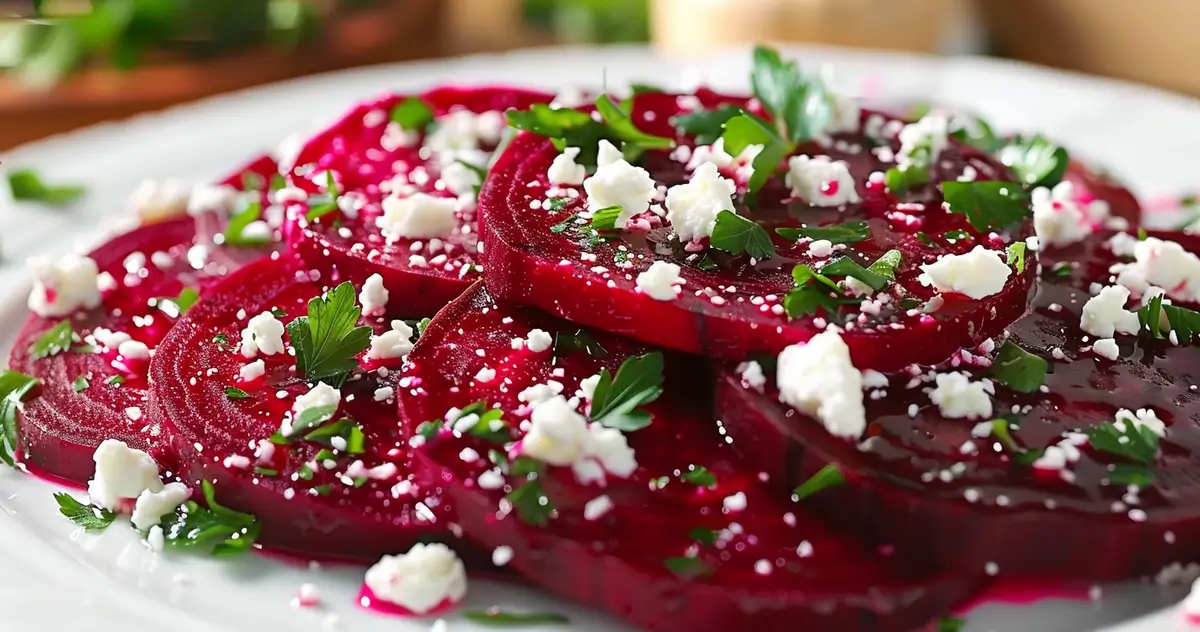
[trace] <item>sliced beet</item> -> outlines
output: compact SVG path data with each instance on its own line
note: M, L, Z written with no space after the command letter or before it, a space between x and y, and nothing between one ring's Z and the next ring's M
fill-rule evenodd
M447 535L447 526L429 512L438 501L411 484L407 438L396 425L394 396L375 400L378 389L394 388L400 359L362 366L342 387L339 414L333 421L349 417L361 428L364 438L361 454L347 446L316 461L321 450L331 446L300 438L280 446L270 442L298 396L308 393L310 385L296 374L296 358L288 353L258 356L264 363L264 374L244 379L240 370L250 362L237 348L248 319L272 310L284 324L307 312L308 301L328 289L292 257L264 258L229 276L180 321L159 347L151 366L153 412L169 431L181 478L190 483L202 479L212 481L226 506L255 514L264 524L259 542L268 547L314 557L374 560L385 554L403 551L420 539ZM386 326L382 321L370 321L377 331Z
M1142 336L1116 335L1119 357L1113 361L1089 349L1096 338L1081 331L1081 310L1094 291L1113 282L1109 267L1121 261L1106 244L1111 232L1044 255L1040 286L1032 313L1011 326L1010 342L1050 362L1044 392L1020 393L995 383L992 415L979 418L948 418L928 395L930 371L925 367L890 375L887 387L868 389L865 401L867 428L861 443L834 438L816 421L780 403L774 375L768 375L763 393L755 390L730 366L719 373L716 410L742 456L786 487L798 485L827 465L838 464L849 483L814 495L805 506L815 514L870 543L893 546L899 557L965 570L987 569L1010 575L1040 575L1088 580L1113 580L1154 573L1170 563L1200 561L1200 459L1200 403L1195 386L1200 378L1200 350ZM1118 409L1151 409L1167 426L1160 451L1149 465L1096 450L1084 434L1077 445L1079 460L1060 468L1049 459L1034 462L1048 446L1060 452L1066 432L1084 431L1115 420ZM937 372L966 371L974 381L988 376L989 346L963 354ZM1003 415L1019 426L1010 432L1015 448L990 431L988 422ZM1158 234L1200 253L1200 241L1184 234ZM1140 492L1126 487L1142 478Z
M1107 203L1110 216L1124 219L1133 227L1139 226L1141 222L1142 208L1136 197L1129 189L1110 174L1096 169L1078 160L1071 160L1063 179L1073 184L1076 196L1081 203L1087 204L1094 200L1099 200Z
M483 215L484 267L489 289L501 298L541 308L568 320L626 335L668 348L738 361L750 352L774 352L819 333L830 320L853 327L848 339L856 364L891 370L913 361L938 362L958 349L998 334L1025 311L1034 271L1012 275L1000 292L978 300L948 298L942 308L928 315L913 307L933 297L933 290L918 283L919 267L947 254L962 254L979 245L1000 252L1010 241L1032 235L1031 221L1024 221L1011 233L976 233L962 215L944 211L938 186L918 186L897 197L888 192L881 179L893 162L883 162L900 147L895 135L902 122L865 109L860 115L861 129L874 129L875 141L858 132L835 134L825 148L809 142L795 152L846 161L862 201L839 207L819 207L791 197L779 173L760 191L755 206L748 210L742 185L734 199L738 211L768 230L779 255L754 265L747 256L730 257L711 249L685 248L653 210L641 216L643 230L622 230L611 239L581 239L569 229L575 214L587 209L583 186L569 193L551 191L547 172L558 152L548 139L525 132L514 139L491 170L479 202ZM874 315L856 314L845 308L833 319L826 312L789 319L781 303L793 285L792 269L798 264L820 265L845 254L864 267L894 248L903 256L887 291L889 304ZM708 92L681 96L647 93L635 97L632 119L643 132L675 138L681 150L646 152L642 163L662 188L687 181L684 163L695 141L677 135L671 119L690 108L715 106L738 100ZM807 239L794 243L773 233L778 227L825 226L854 221L867 222L869 237L833 254L809 252ZM952 142L935 164L932 181L956 180L966 171L979 180L1012 180L1006 168L977 150ZM658 260L678 264L683 285L675 300L658 300L637 289L637 277ZM549 204L550 193L562 200Z
M541 527L524 511L538 506L531 482L510 473L523 461L511 430L530 411L518 395L529 386L559 381L566 396L575 392L582 379L605 369L614 372L624 359L647 351L640 344L596 330L578 337L579 328L530 308L497 304L482 285L476 285L435 317L405 365L400 402L401 423L415 431L426 421L447 418L447 407L463 409L480 400L501 408L508 431L490 425L491 438L463 428L424 432L429 441L415 452L442 491L467 535L486 549L512 548L511 568L549 591L601 609L647 630L910 630L949 609L977 585L973 579L912 577L821 527L781 495L772 494L752 473L734 465L733 454L703 406L704 370L688 357L668 357L666 395L652 406L651 425L626 435L638 465L626 479L609 472L605 485L579 483L570 467L545 466L536 479L556 513ZM558 337L557 348L534 350L511 341L530 338L534 328ZM565 348L567 338L590 345L592 352ZM512 500L514 486L525 490L524 501ZM508 475L493 464L512 459Z
M412 96L391 94L355 106L343 118L305 143L289 176L293 184L311 194L326 191L326 172L335 174L342 196L343 211L333 212L311 222L303 221L289 235L295 251L313 266L338 278L363 279L378 272L389 291L407 290L404 306L418 313L432 313L461 292L479 277L477 254L478 236L473 188L455 193L442 178L443 169L461 159L484 169L505 128L504 110L549 102L553 95L508 87L475 88L442 87L415 97L428 106L444 125L452 112L472 112L486 116L478 121L481 133L469 142L465 136L453 144L453 151L432 151L426 143L431 133L406 134L397 123L389 123L390 113ZM393 179L406 173L411 192L460 199L453 231L435 239L387 239L374 221L383 213L382 202L393 189Z

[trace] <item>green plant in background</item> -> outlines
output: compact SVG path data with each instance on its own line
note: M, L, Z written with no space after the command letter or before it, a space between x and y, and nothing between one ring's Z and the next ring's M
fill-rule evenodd
M37 15L29 20L0 23L0 68L17 75L32 85L44 87L52 85L69 73L91 64L130 69L152 59L163 57L206 58L267 44L290 48L305 42L318 33L320 15L313 0L91 0L89 11L65 13L54 2L43 0L32 4ZM375 0L338 0L338 8L352 8L371 3Z
M622 42L641 42L649 39L648 0L524 0L524 17L530 24L552 32L560 41L572 43L599 42L603 43Z

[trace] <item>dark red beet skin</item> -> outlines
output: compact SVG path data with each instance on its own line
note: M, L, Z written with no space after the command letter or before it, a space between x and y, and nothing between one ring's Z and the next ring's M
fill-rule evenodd
M397 430L393 400L375 401L376 388L394 386L396 371L378 370L378 361L343 384L339 415L357 420L365 435L365 453L355 455L342 454L333 459L333 469L314 460L322 445L305 441L276 446L270 456L264 455L259 443L275 433L297 396L308 392L310 386L295 374L295 357L289 354L259 355L266 365L266 374L246 382L238 374L248 361L236 348L248 318L276 308L286 314L278 317L284 323L306 313L308 301L327 289L289 256L277 260L263 259L229 276L179 322L159 348L152 363L152 410L168 429L184 481L192 483L200 479L212 480L224 505L254 514L263 522L262 545L309 556L373 561L383 554L402 552L419 539L446 536L446 524L434 518L428 507L436 506L438 499L411 486L407 436ZM360 478L351 465L360 459L362 468L394 467L393 473ZM225 394L227 386L244 390L250 397L233 400ZM369 323L379 330L386 325L373 320ZM399 359L390 363L398 371Z
M1200 404L1194 388L1200 378L1200 356L1194 346L1176 347L1165 341L1118 334L1119 356L1115 362L1092 353L1080 327L1080 314L1092 283L1110 284L1109 266L1119 260L1104 243L1111 234L1098 234L1087 241L1043 255L1045 267L1032 313L1011 326L1012 341L1051 362L1044 393L1020 394L996 384L993 417L1021 408L1012 437L1019 446L1035 451L1058 443L1062 434L1113 421L1118 409L1152 408L1168 427L1152 470L1155 482L1132 494L1125 484L1109 482L1113 464L1137 464L1082 446L1080 459L1063 472L1016 463L997 438L972 438L972 430L981 419L946 419L923 389L930 385L905 373L892 375L885 398L865 400L868 425L863 442L857 444L829 436L819 423L779 403L773 375L763 394L746 387L734 370L722 370L717 387L717 411L742 456L785 486L798 485L826 464L839 463L850 484L818 493L805 505L817 515L870 542L894 546L898 557L970 571L989 567L1007 575L1039 575L1088 580L1113 580L1154 573L1167 564L1200 560L1200 490L1197 486ZM1200 243L1187 235L1165 234L1194 252ZM1079 262L1073 272L1065 276L1055 262ZM974 380L986 375L987 368L966 367Z
M487 454L504 446L444 428L415 452L424 472L433 476L467 535L486 549L507 545L514 553L509 566L523 576L557 594L606 611L644 629L660 631L760 629L765 630L910 630L948 610L979 584L974 579L902 577L898 570L828 531L757 481L754 473L734 465L733 453L706 412L696 388L705 382L692 358L669 357L667 395L654 405L651 426L626 434L639 466L627 479L609 473L605 485L578 483L571 468L549 466L539 479L557 512L543 528L523 521L504 497L525 479L499 476ZM578 329L534 309L498 305L479 284L440 312L425 332L402 374L411 383L399 399L402 422L408 429L478 401L499 405L510 428L520 421L518 393L534 384L557 380L569 396L583 379L605 368L613 372L626 357L647 352L639 344L602 332L592 332L608 354L601 359L576 351L513 349L511 341L539 328L553 335ZM668 570L665 560L692 552L713 573L695 578L688 569ZM714 484L686 482L681 475L701 466L715 477ZM607 512L597 509L602 494L612 502ZM715 542L698 543L697 532L713 535ZM489 381L477 376L484 367L496 371ZM481 483L487 470L496 483Z
M900 301L925 302L934 292L918 283L919 267L945 254L963 254L978 245L1001 252L1010 241L1033 234L1028 220L1011 234L973 233L964 216L943 211L940 190L933 185L918 187L898 199L867 177L888 169L861 134L838 134L829 149L806 143L796 154L823 155L847 162L862 202L841 207L817 207L791 197L780 172L760 192L758 205L749 210L739 196L735 199L739 213L755 220L772 234L779 256L751 267L745 257L732 260L718 252L713 256L727 266L705 271L703 253L688 253L664 226L647 232L621 231L619 238L591 246L554 227L586 207L584 191L559 212L540 209L549 189L547 170L557 153L549 140L525 132L510 144L491 171L481 194L485 274L490 290L506 300L532 305L572 321L626 335L663 347L737 361L754 352L775 353L791 343L804 341L823 329L828 316L788 319L780 305L793 283L791 272L796 263L820 265L837 257L815 258L805 244L793 244L774 234L775 227L831 225L858 220L867 221L871 237L842 251L865 267L889 249L898 249L904 256L888 293L895 299L873 316L844 309L839 320L851 322L848 343L857 366L889 370L914 361L935 362L995 334L1024 313L1033 282L1032 266L1024 275L1013 274L1002 291L978 301L948 296L943 308L928 316ZM938 159L932 181L956 180L968 165L980 180L1012 180L1011 174L1000 164L969 147L953 144ZM633 121L646 132L675 137L670 121L688 97L644 93L635 99ZM636 290L636 277L658 259L681 265L682 291L675 300L660 301ZM671 186L686 181L684 165L661 151L647 153L644 164L660 185ZM695 97L706 108L731 99L704 91ZM971 236L949 242L943 233L965 229ZM680 144L695 144L686 138L676 138ZM864 110L863 122L876 115Z
M382 214L381 201L390 193L393 176L404 174L417 191L440 197L455 197L441 179L442 165L424 144L428 134L416 136L414 144L400 144L395 140L399 127L387 124L390 111L410 96L390 94L354 107L339 121L310 139L299 153L289 177L293 185L312 193L325 190L325 172L333 171L346 198L359 207L354 214L336 212L294 228L290 234L292 248L311 265L339 279L363 279L378 272L390 292L406 291L406 301L395 304L415 311L405 315L433 313L478 278L476 212L472 202L459 209L457 227L449 236L435 240L402 238L389 244L374 221ZM503 112L510 108L527 108L532 104L549 102L553 95L507 87L481 88L441 87L418 96L440 117L453 111L490 112L497 116L496 139L481 139L479 149L490 154L504 125Z

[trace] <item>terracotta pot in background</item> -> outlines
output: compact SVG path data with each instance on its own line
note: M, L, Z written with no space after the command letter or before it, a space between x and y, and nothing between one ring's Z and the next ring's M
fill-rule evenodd
M979 4L998 53L1018 59L1063 68L1139 81L1200 96L1200 72L1193 62L1200 54L1200 40L1196 36L1196 26L1200 16L1200 4L1190 0L1139 0L1131 2L1115 0L983 0Z
M696 55L729 46L766 41L787 42L805 42L922 52L939 51L957 10L962 10L962 3L955 0L651 0L652 33L655 44L670 55Z

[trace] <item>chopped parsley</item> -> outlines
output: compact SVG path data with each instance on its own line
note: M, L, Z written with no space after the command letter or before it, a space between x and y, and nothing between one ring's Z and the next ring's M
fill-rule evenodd
M161 297L155 299L155 305L162 311L172 318L178 318L194 305L200 298L198 291L192 288L183 288L178 296L174 297Z
M104 380L104 383L111 386L118 387L126 381L124 377L118 374L119 375L113 375L108 378Z
M326 296L315 297L309 301L307 315L296 318L286 325L288 333L296 352L297 374L303 376L310 382L322 381L336 387L342 384L350 371L357 366L355 357L369 346L372 331L370 327L356 325L363 314L357 302L354 287L350 282L344 282L329 291Z
M339 448L340 451L349 454L360 454L364 452L365 446L365 436L361 427L351 419L343 418L333 423L322 426L303 435L306 441L333 447L335 438L341 439L344 443L345 448Z
M1041 357L1027 352L1011 340L1007 340L1001 347L989 373L989 377L1006 387L1012 390L1023 393L1032 393L1038 391L1044 383L1049 366L1048 361Z
M913 166L902 169L897 167L889 168L885 175L885 185L895 195L901 195L912 189L930 182L928 170Z
M271 175L269 182L268 189L270 192L274 192L283 189L287 187L287 182L283 175L276 173Z
M576 351L581 351L592 357L605 357L609 352L585 329L579 329L573 332L560 331L555 334L554 348L557 353Z
M1026 266L1025 260L1027 247L1026 243L1022 241L1018 241L1009 245L1006 250L1006 264L1015 267L1018 274L1023 274Z
M729 119L745 113L742 108L731 104L726 104L713 109L701 109L675 117L674 124L679 132L688 136L693 136L697 145L710 145L722 136L725 124Z
M58 185L47 183L34 171L30 169L9 171L7 177L12 199L16 201L38 202L52 206L66 206L73 202L85 193L85 187L78 185Z
M63 320L48 330L29 347L28 351L33 359L38 360L53 356L69 350L72 344L80 340L74 331L70 320Z
M825 277L852 277L877 291L882 289L895 278L895 268L900 264L902 256L899 250L889 250L866 269L849 257L842 257L822 267L819 274Z
M18 413L21 403L32 390L40 381L30 376L11 370L5 370L0 375L0 432L0 461L10 466L15 466L15 455L19 444L18 431Z
M663 393L663 355L657 351L643 355L631 357L624 361L613 378L606 368L601 370L592 400L590 416L591 421L626 432L634 431L647 427L651 422L651 415L638 407L654 402Z
M73 390L78 393L86 390L91 386L87 378L83 376L79 376L72 382Z
M528 524L545 527L556 508L546 494L538 477L541 471L528 474L526 482L515 488L505 497L515 510L519 519Z
M693 579L711 574L713 569L695 557L689 556L668 557L664 562L665 567L671 572L682 579Z
M803 483L792 490L797 501L802 501L819 492L845 483L845 477L837 464L832 463L825 466L811 476Z
M836 282L806 265L798 265L793 268L792 274L795 285L785 296L783 305L788 316L793 319L808 315L814 315L821 311L831 315L836 313L841 305L858 301L844 297Z
M1150 428L1145 425L1134 423L1129 417L1115 422L1104 422L1086 430L1091 445L1094 449L1148 466L1154 462L1159 449L1159 436Z
M563 614L552 612L540 612L520 613L501 610L497 608L493 608L483 611L463 611L463 617L467 620L480 625L500 627L517 627L554 624L566 624L570 622L569 618Z
M1174 333L1174 338L1177 343L1182 345L1191 344L1200 334L1200 313L1193 310L1163 303L1162 294L1158 294L1145 305L1138 310L1138 314L1141 330L1154 339L1167 338L1170 333ZM1169 328L1165 331L1162 327L1162 318L1165 314Z
M722 210L717 216L710 243L713 248L737 255L745 254L758 261L770 259L776 255L769 233L756 223L727 210Z
M594 230L599 231L610 231L616 229L616 222L622 210L621 206L612 206L594 211L592 214L591 225Z
M776 50L761 45L754 49L751 79L754 94L775 122L779 135L796 145L812 139L825 131L832 121L834 110L834 100L822 81L804 76L794 60L784 61Z
M229 556L243 553L252 547L260 532L261 525L253 515L232 510L217 503L213 486L208 480L201 480L206 507L189 500L173 514L164 519L161 525L164 532L166 546L189 550L206 550L215 556Z
M1028 195L1017 183L994 181L956 182L948 182L941 183L946 204L951 212L965 215L969 223L978 231L1003 230L1018 224L1031 215L1027 205Z
M435 121L435 111L419 97L409 97L394 106L389 115L390 121L398 124L402 129L410 131L422 131Z
M758 192L775 172L780 164L794 149L794 145L783 138L764 120L751 114L745 113L727 120L722 137L725 151L732 155L739 155L747 148L753 145L763 146L752 162L753 171L747 183L747 191L751 194Z
M1038 135L1030 137L1017 136L1008 141L996 151L997 159L1008 167L1017 175L1020 182L1029 188L1038 187L1052 187L1061 182L1070 160L1067 150Z
M697 527L689 530L688 534L691 539L700 544L706 546L712 546L717 542L718 533L714 530L702 527Z
M231 400L241 400L250 398L250 394L241 389L230 386L224 388L224 392L227 398Z
M711 487L717 484L716 476L705 467L692 465L689 470L682 475L682 480L687 483L702 487Z
M624 110L606 94L602 94L594 103L603 120L597 122L588 113L566 108L556 109L544 104L536 104L528 110L509 110L506 116L511 127L549 138L560 152L568 146L581 148L575 162L595 168L599 140L608 140L617 144L629 159L634 159L647 149L664 149L673 146L673 140L644 133L637 128Z
M341 193L334 177L332 171L325 171L326 189L324 193L309 197L309 209L304 217L309 221L314 221L339 209L338 200Z
M244 235L245 229L252 223L261 219L262 213L262 207L261 202L254 200L248 202L245 208L235 214L231 217L223 235L223 242L230 245L240 247L252 247L261 246L269 243L269 238L256 236L248 237Z
M834 244L844 244L861 242L869 238L869 230L866 221L854 221L836 225L807 228L779 228L775 230L776 234L790 241L797 241L802 238L808 238L814 240L826 240Z
M1013 461L1019 465L1029 466L1042 456L1045 451L1040 449L1034 450L1026 449L1017 444L1010 433L1016 426L1016 416L1008 415L991 420L991 435L999 442L1012 454Z
M81 502L69 494L60 492L54 494L54 498L58 505L60 514L64 516L87 531L102 531L112 524L116 517L115 513L99 507L95 507Z
M265 179L259 174L252 171L246 171L241 174L241 187L244 192L254 192L261 191L266 183Z
M961 113L957 113L952 117L950 122L953 129L950 136L959 142L977 149L991 155L1005 143L1004 139L996 135L989 123L977 116Z
M936 632L962 632L965 628L966 624L966 620L958 617L943 617L938 623Z

